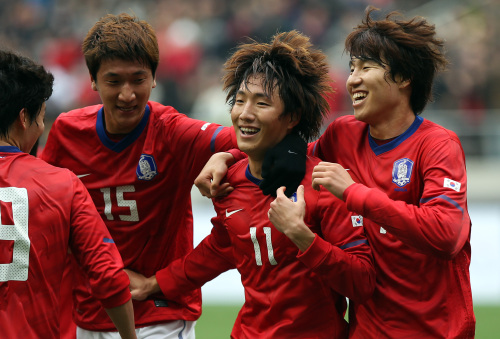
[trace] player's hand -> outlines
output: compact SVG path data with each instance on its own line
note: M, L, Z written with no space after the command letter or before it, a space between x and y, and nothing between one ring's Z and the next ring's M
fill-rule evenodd
M306 166L307 144L305 140L296 133L289 133L282 141L272 148L267 150L262 167L262 175L263 179L259 185L265 195L271 195L276 198L276 190L282 186L286 187L285 194L289 198L296 191L305 174Z
M150 295L161 291L157 283L156 278L154 275L152 277L148 278L141 274L128 269L123 270L128 274L130 282L130 290L132 297L132 299L141 301L146 299Z
M319 190L320 185L324 187L338 198L342 200L344 191L351 185L355 183L346 169L343 168L340 164L334 163L325 162L321 162L315 166L313 171L312 178L312 185L315 190Z
M300 185L297 190L296 202L284 195L284 187L279 188L276 193L277 197L270 205L270 208L268 214L269 219L276 229L286 235L301 251L305 251L313 241L315 236L313 232L307 226L304 221L305 211L306 205L304 197L304 186Z
M213 198L217 196L224 196L230 193L234 189L227 183L220 183L226 174L229 166L234 163L234 158L230 153L224 152L213 154L211 157L195 180L194 183L202 195L209 198Z

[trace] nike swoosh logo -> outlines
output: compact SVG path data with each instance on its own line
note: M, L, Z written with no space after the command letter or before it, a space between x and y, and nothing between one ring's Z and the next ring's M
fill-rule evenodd
M297 154L297 153L290 150L288 150L288 153L293 154Z
M92 173L87 173L89 174L85 174L77 175L78 178L81 178L89 175Z
M235 211L228 212L227 208L226 210L226 218L229 217L235 213L243 210L244 209L233 210Z

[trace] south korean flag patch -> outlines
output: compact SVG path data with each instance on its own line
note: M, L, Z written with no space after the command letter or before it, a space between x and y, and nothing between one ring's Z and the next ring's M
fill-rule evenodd
M355 216L351 216L352 223L353 227L358 227L363 226L363 217L361 215L357 215Z
M460 191L461 183L451 179L447 178L445 178L443 187L448 188L450 188L458 192Z

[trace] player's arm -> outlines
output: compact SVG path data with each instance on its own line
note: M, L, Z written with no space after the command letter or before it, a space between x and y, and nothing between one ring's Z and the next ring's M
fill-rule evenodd
M296 190L304 176L306 159L307 144L300 136L295 133L290 133L279 143L274 147L268 150L265 157L262 168L262 173L263 179L259 185L265 195L275 195L276 191L279 187L283 186L288 188L285 192L287 196L291 196ZM234 156L233 160L228 154L214 155L201 171L194 183L200 191L202 195L212 198L216 196L221 196L222 186L221 182L227 172L228 167L247 155L237 150L229 152ZM227 186L224 186L224 190L227 190Z
M77 261L86 273L93 296L100 301L111 316L111 319L124 338L135 338L135 329L129 286L129 280L123 269L123 262L116 246L95 207L88 192L76 176L68 171L73 182L73 196L71 218L70 247Z
M134 319L134 313L133 309L132 300L130 299L129 301L122 305L111 308L107 308L105 309L107 313L117 328L119 332L122 339L135 339L137 338L135 330Z
M164 294L167 299L174 300L192 290L199 288L225 271L235 268L232 257L232 252L231 245L227 231L222 224L219 217L215 217L211 220L214 226L210 234L202 240L198 246L185 256L174 261L165 268L156 272L155 276L147 278L135 272L128 271L131 281L131 290L133 298L139 300L145 300L149 295L160 292Z
M323 232L323 238L311 231L304 221L305 207L303 186L299 186L297 193L297 201L293 202L285 197L280 188L277 193L277 199L272 203L269 212L269 218L278 230L282 232L294 242L300 251L297 258L312 270L322 277L337 292L357 302L361 302L370 297L373 292L375 284L375 272L371 252L363 232L362 228L353 229L350 215L341 201L335 198L325 190L322 191L318 200L318 206L315 210L315 217Z
M470 234L470 219L467 211L466 190L467 182L465 164L465 158L459 143L449 139L447 142L437 143L424 158L422 167L418 169L419 173L413 173L414 177L420 176L424 182L424 188L419 205L408 204L403 201L392 200L382 191L359 184L354 184L345 191L344 198L349 209L370 219L406 244L414 248L420 252L439 256L448 259L453 258L463 247Z
M213 154L205 165L198 176L195 180L194 183L202 195L211 198L228 195L233 189L228 183L223 181L229 167L235 163L239 158L243 158L244 153L236 149L234 149L228 152L221 152Z

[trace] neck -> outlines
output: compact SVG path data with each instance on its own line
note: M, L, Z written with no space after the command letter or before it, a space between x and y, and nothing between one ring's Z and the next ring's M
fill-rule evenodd
M407 114L403 116L376 124L370 124L370 135L374 138L382 140L390 139L398 136L405 132L413 123L416 117L413 112L409 112L412 114Z
M260 160L254 159L249 156L248 160L249 164L249 168L252 175L256 178L262 180L262 166L263 160Z
M19 148L19 145L17 145L13 142L12 141L7 139L8 140L4 139L0 139L0 146L15 146Z

